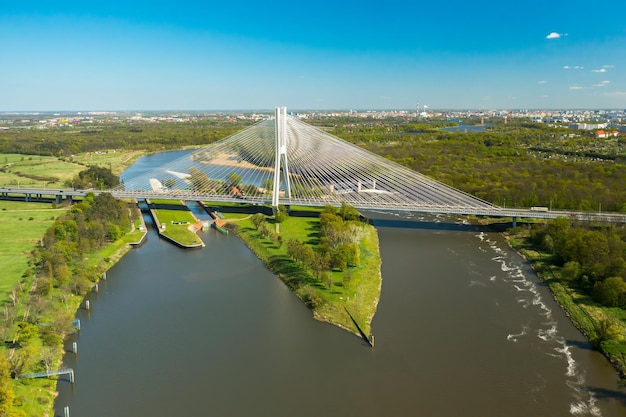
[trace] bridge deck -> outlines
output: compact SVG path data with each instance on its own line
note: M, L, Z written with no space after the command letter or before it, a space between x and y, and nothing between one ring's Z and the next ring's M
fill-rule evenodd
M565 217L579 221L607 222L612 223L626 223L626 213L602 212L562 210L534 210L530 208L503 208L493 205L481 204L477 206L465 205L446 205L406 203L405 204L376 202L368 204L361 202L353 203L345 201L359 210L403 211L436 214L474 215L492 217L553 219L559 217ZM84 197L89 193L111 193L115 198L178 200L265 205L272 205L271 196L261 197L243 196L239 197L211 194L204 194L176 191L169 192L157 191L86 190L33 188L16 188L0 187L0 198L17 197L25 198L29 196L33 199L47 197L51 199L64 198ZM322 198L315 200L311 199L283 198L280 203L286 205L321 207L328 204L338 206L338 202Z

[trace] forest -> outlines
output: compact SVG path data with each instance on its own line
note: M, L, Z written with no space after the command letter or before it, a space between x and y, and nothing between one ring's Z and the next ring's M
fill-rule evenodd
M542 124L523 121L493 124L483 133L450 132L423 128L416 134L414 124L401 124L394 120L383 121L373 120L368 123L362 121L326 126L328 132L370 151L497 205L507 207L547 206L553 209L626 211L626 187L622 186L626 174L626 137L617 138L595 139L593 132L575 131L562 127L550 127Z
M191 123L139 123L102 121L91 126L68 126L46 129L18 129L0 130L0 153L13 153L33 155L55 156L67 158L74 154L114 149L139 149L152 152L168 149L176 149L186 146L198 146L205 145L228 136L250 125L253 122L246 120L204 120Z

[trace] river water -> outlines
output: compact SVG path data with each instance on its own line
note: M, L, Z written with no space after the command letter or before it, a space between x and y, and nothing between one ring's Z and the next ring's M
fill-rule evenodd
M462 219L415 218L409 223L396 223L401 215L370 213L378 220L383 280L382 297L372 326L376 342L374 350L358 337L331 325L315 321L307 308L233 235L225 236L210 229L200 234L207 246L201 250L182 250L159 239L152 227L146 244L130 252L109 271L97 294L90 294L91 311L80 310L77 315L82 324L81 331L66 341L68 348L77 341L79 354L67 353L64 364L74 369L76 382L59 381L56 414L62 417L64 407L70 406L71 416L349 416L510 417L547 416L626 416L626 391L618 387L616 373L571 324L522 258L508 248L501 235L462 224Z

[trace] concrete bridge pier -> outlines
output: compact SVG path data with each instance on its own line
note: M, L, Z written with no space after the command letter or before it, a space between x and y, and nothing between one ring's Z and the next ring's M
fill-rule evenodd
M514 216L512 219L512 226L513 228L517 227L517 216Z

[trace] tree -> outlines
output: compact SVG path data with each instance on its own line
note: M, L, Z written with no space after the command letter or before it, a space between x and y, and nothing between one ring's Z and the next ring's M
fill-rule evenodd
M0 355L0 417L12 417L18 415L14 408L14 401L15 395L12 389L12 382L9 368L9 364L3 351Z
M228 175L227 180L228 184L231 186L237 187L241 185L242 180L241 176L235 172L232 172Z
M619 325L610 319L602 319L596 327L597 338L593 341L595 345L599 345L603 342L607 341L614 340L618 341L623 339Z
M163 185L168 188L171 189L176 186L176 182L177 183L175 178L169 178L163 182Z
M347 256L347 262L348 266L352 267L356 267L359 266L360 262L360 248L358 243L351 243L347 245L346 244Z
M41 360L44 365L47 372L51 370L54 363L58 354L57 350L53 347L47 346L41 349Z
M264 215L260 213L256 213L251 217L251 221L255 227L256 230L259 230L259 228L264 221L265 221L265 217Z
M26 322L22 322L18 324L18 328L17 343L22 347L26 346L33 340L38 337L39 331L37 326L31 323Z
M65 261L54 266L54 277L56 281L56 286L60 287L66 284L71 276L71 271L69 267Z
M121 238L123 235L122 231L118 225L113 223L114 222L108 222L106 225L106 239L112 242L117 240Z
M581 267L579 263L575 261L566 262L561 271L562 277L567 280L570 281L576 280L580 277L582 272Z
M66 181L66 186L72 187L76 189L87 189L91 188L106 189L112 188L120 184L119 178L113 174L111 169L97 166L90 166L88 169L80 172L73 178Z
M312 256L309 260L309 265L313 270L317 279L322 276L324 271L328 270L330 262L329 256L327 254L317 253L311 250Z
M360 217L360 213L354 207L349 205L344 201L343 200L340 210L341 216L344 221L358 220Z
M299 261L302 263L310 266L312 261L315 259L316 254L312 247L311 246L306 244L302 244Z
M593 288L593 295L596 300L604 305L611 307L618 307L626 304L626 282L620 277L610 277L601 282L596 283Z
M191 183L193 190L197 192L206 193L212 191L211 185L213 184L208 177L206 173L192 166L189 170L190 175L189 180Z
M298 240L294 239L289 239L287 242L287 254L292 258L295 260L298 260L300 255L299 255L301 248L301 244Z
M343 271L347 268L348 262L348 251L346 245L340 245L332 252L331 257L330 267L334 269L338 269L339 271Z
M287 207L284 205L279 205L275 210L275 214L274 212L275 217L274 219L276 223L281 223L287 219L288 215Z
M24 374L31 371L36 361L37 354L37 350L33 343L29 343L17 349L10 359L10 368L13 375L19 378Z

